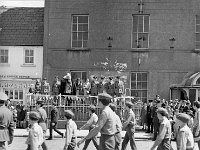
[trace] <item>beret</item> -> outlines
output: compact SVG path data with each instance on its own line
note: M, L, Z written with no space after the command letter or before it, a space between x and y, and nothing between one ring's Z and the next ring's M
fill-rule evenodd
M106 93L102 93L98 94L98 100L102 102L104 105L104 102L109 104L112 98L112 96Z
M131 102L126 102L125 105L129 107L132 107L133 105L133 103Z
M94 105L90 105L88 108L91 110L95 111L96 107Z
M8 97L5 93L1 92L0 93L0 101L7 101L8 99Z
M168 114L168 111L164 108L163 107L159 107L157 110L157 113L162 114L165 116L169 115Z
M34 111L31 111L29 114L29 118L32 120L39 120L40 116L38 112Z
M109 105L112 110L115 111L117 107L116 106L114 103L110 103L110 105Z
M65 110L64 113L65 117L71 117L71 119L74 115L74 113L70 110Z
M183 122L184 123L188 123L190 119L190 116L187 114L183 113L179 113L176 115L176 119L177 119Z

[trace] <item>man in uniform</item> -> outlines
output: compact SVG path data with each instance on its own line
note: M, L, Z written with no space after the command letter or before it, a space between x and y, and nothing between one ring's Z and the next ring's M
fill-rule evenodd
M52 104L51 117L50 128L49 132L50 130L50 135L48 139L46 140L52 140L53 136L52 138L52 132L53 130L59 134L60 134L63 139L64 135L64 134L57 129L57 126L59 115L58 109L56 108L56 104L54 101Z
M110 102L112 98L113 97L106 93L103 93L98 95L99 102L99 106L102 110L102 112L96 125L89 133L86 137L79 141L77 145L79 146L81 144L88 139L90 139L95 136L100 132L101 134L100 140L100 144L99 149L102 150L115 150L115 142L116 144L115 137L115 133L117 132L116 125L116 118L112 116L115 116L114 112L112 110L109 106Z
M41 87L41 94L48 95L50 92L50 86L48 82L47 84L47 80L46 76L43 80Z
M124 85L120 78L120 76L118 76L117 75L116 80L114 84L114 93L116 96L117 97L121 97L123 95L124 89Z
M43 129L44 141L41 146L42 146L43 150L48 150L48 149L45 142L45 138L47 127L47 114L43 107L44 103L42 100L38 100L36 104L36 109L39 114L40 114L40 119L39 117L38 123L42 128Z
M93 76L91 83L91 96L97 96L98 94L98 90L97 86L98 86L97 76ZM97 101L95 97L92 97L91 100L93 105L96 105Z
M134 135L135 131L135 126L136 122L135 115L132 109L133 104L131 103L133 102L126 102L125 105L126 105L125 107L126 111L125 122L123 124L123 129L127 130L126 131L126 133L124 139L122 143L122 149L120 150L125 150L130 139L130 145L132 150L137 150L137 147L136 147Z
M101 76L100 79L100 81L98 85L98 94L103 93L104 89L104 81L105 77L103 76Z
M151 150L153 150L158 146L157 150L171 150L172 146L171 148L171 126L170 122L167 118L168 114L167 110L164 108L161 107L157 109L157 115L160 122L159 133L157 137L155 142L151 148Z
M5 93L1 92L0 93L0 150L6 150L5 144L7 141L9 146L11 144L13 140L14 128L13 114L5 105L5 103L8 99L7 95Z
M106 93L110 94L108 95L114 96L114 85L112 79L113 81L113 77L110 76L108 79L108 80L105 84L104 86Z
M95 126L98 120L98 117L95 112L96 107L94 105L90 105L92 106L89 106L89 110L90 118L87 122L87 123L83 125L80 129L81 130L89 130L89 131L93 129ZM93 143L97 150L99 150L99 146L97 142L97 137L95 136L96 137L92 137L92 138L85 141L85 146L84 144L83 150L86 150L91 140L93 141Z

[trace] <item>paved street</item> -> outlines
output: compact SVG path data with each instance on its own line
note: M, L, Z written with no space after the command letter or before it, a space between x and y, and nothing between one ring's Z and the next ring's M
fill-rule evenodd
M7 149L10 150L25 150L26 148L26 143L25 145L26 137L15 137L15 138L12 145ZM55 138L55 139L50 141L46 141L47 145L49 149L50 150L62 150L64 145L65 140L60 138ZM142 140L142 139L140 140L136 140L136 143L138 150L149 150L153 143L153 141L149 140L144 140L146 139ZM90 143L89 148L88 146L88 150L95 150L95 148L93 144L94 143ZM172 143L174 150L176 150L176 146L175 142L172 142ZM83 145L80 146L82 147L78 148L76 146L76 150L81 150ZM131 150L130 145L128 145L127 150ZM198 150L197 145L194 146L196 146L194 150ZM80 140L79 138L78 140Z

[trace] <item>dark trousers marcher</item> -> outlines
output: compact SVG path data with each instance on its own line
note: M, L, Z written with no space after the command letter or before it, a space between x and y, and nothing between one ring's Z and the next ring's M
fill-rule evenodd
M99 150L115 150L115 137L116 136L112 135L101 134L100 141L100 143Z
M1 141L0 144L0 150L6 150L5 144L6 143Z
M115 142L116 140L115 150L120 150L120 145L122 140L121 133L119 132L115 134Z
M151 133L149 132L153 133L153 125L152 118L148 118L150 119L147 119L147 125L148 129L147 127L147 133Z
M57 127L57 121L53 127L52 125L52 121L50 124L50 134L49 138L52 138L52 132L53 130L63 137L63 133L58 130Z
M122 143L122 149L120 150L126 150L127 145L130 139L130 145L132 150L137 150L136 144L135 143L134 132L131 127L132 126L128 127L130 126L128 125L126 133L124 137L124 139Z
M96 136L90 139L87 139L85 142L85 144L83 148L83 150L86 150L88 146L92 139L92 141L97 150L99 150L99 146L97 142L97 137Z
M159 130L159 122L156 122L153 124L154 128L154 135L153 140L156 140Z

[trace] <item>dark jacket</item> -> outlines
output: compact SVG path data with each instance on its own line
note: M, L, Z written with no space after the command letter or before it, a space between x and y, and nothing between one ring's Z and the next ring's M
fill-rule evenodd
M0 141L11 141L13 140L14 128L13 113L5 106L1 106L0 109Z
M56 123L57 123L59 117L59 113L57 108L55 106L51 111L51 122Z

